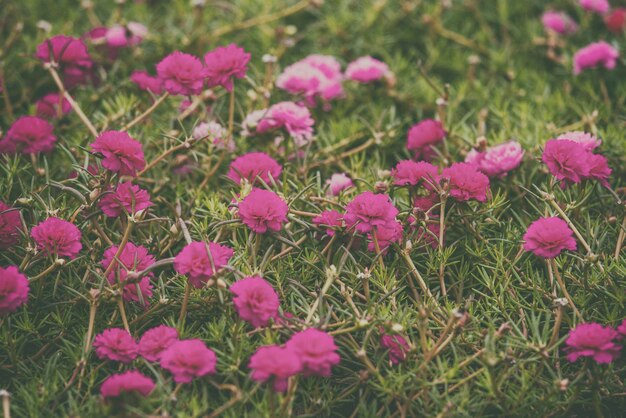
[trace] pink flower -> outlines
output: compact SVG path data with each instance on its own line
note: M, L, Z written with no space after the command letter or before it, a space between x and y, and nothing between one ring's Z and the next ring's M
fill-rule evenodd
M615 33L619 33L623 32L626 27L626 8L621 7L615 9L609 14L605 16L604 20L607 27L610 31Z
M72 109L69 101L57 93L53 93L45 96L36 102L36 113L37 117L48 119L52 119L68 114Z
M29 283L27 278L19 272L17 266L9 266L5 268L0 267L0 315L6 315L14 311L27 302L29 294Z
M403 160L405 161L400 161L392 171L391 174L394 179L394 185L401 186L416 186L420 184L424 185L427 189L433 190L432 184L437 184L439 176L439 168L425 161L416 162L409 160Z
M400 335L392 335L384 333L381 335L380 344L384 349L388 350L389 358L392 365L398 364L406 360L407 352L409 351L410 347L408 343L404 337Z
M280 302L277 294L269 283L259 276L251 276L237 281L231 285L230 290L234 296L233 301L235 308L242 319L248 322L256 328L268 326L270 319L277 317Z
M130 22L125 26L115 25L108 29L105 34L105 39L108 46L112 48L120 48L137 45L148 35L148 30L143 24L136 22Z
M163 325L161 325L150 329L144 333L139 342L138 347L138 353L144 358L149 361L154 362L160 361L162 353L175 342L178 341L178 334L177 329Z
M153 380L137 371L133 370L127 372L110 375L103 383L100 390L103 398L113 398L118 397L124 393L135 392L146 398L154 389L155 387Z
M282 166L275 160L265 153L261 152L251 152L238 157L231 163L229 171L227 175L231 179L238 184L244 177L252 184L258 183L257 177L268 185L272 185L270 178L277 180L282 172Z
M390 73L388 66L385 63L370 56L363 56L352 62L348 66L345 73L346 77L351 80L363 83L369 83L380 79L386 76Z
M424 196L417 196L414 200L413 206L423 212L428 212L433 213L438 211L434 208L440 201L438 194L434 192Z
M511 171L519 166L523 158L524 152L520 144L515 141L511 141L489 148L483 152L479 152L473 149L466 157L465 162L474 165L478 170L491 177L503 177Z
M489 178L477 170L473 165L465 163L454 163L449 167L444 169L441 176L448 179L449 185L449 195L459 201L467 201L473 199L482 202L486 201L489 188Z
M392 243L396 243L402 241L403 231L402 224L395 220L387 225L376 228L376 236L380 250L384 253ZM373 239L373 235L371 232L367 237L371 240L368 244L368 250L371 252L376 252L376 245Z
M566 222L557 217L548 217L546 218L540 218L532 223L528 228L523 238L524 242L524 250L532 252L540 257L547 258L554 258L560 254L565 249L575 251L577 247L576 241L573 237L573 232L569 227Z
M138 356L138 346L134 339L126 330L118 328L110 328L105 330L100 334L96 336L93 343L97 356L101 359L105 359L127 363L131 362Z
M338 211L334 210L325 210L311 220L315 225L326 227L326 231L327 235L331 236L335 236L336 229L343 228L343 216Z
M315 106L317 97L327 102L343 95L341 67L340 63L334 57L316 54L314 54L285 68L283 72L278 77L276 83L277 87L292 94L303 95L308 106Z
M81 232L76 226L69 222L55 217L50 217L31 229L31 236L35 241L39 250L43 251L49 255L54 255L58 257L67 257L73 260L82 248L81 239Z
M278 232L287 220L288 207L286 202L275 193L264 189L253 188L251 192L239 203L239 216L244 224L257 233L263 234L269 230Z
M334 173L330 179L326 180L326 184L329 185L329 194L333 196L339 195L342 191L347 189L353 187L353 183L351 179L344 173Z
M139 89L149 91L153 93L158 95L162 93L163 89L163 83L160 78L149 75L149 73L145 71L135 71L131 74L130 79Z
M337 352L338 348L335 344L333 337L325 332L312 328L310 328L293 335L286 344L286 348L294 352L300 359L302 366L302 371L305 376L316 375L327 377L331 376L331 367L340 363L340 357Z
M588 11L591 11L600 14L606 14L610 9L610 4L608 0L579 0L579 3L582 8Z
M216 373L217 359L215 353L210 349L206 347L205 343L198 339L175 341L171 346L162 353L160 363L161 367L167 370L174 375L174 381L177 383L190 383L194 378Z
M578 183L584 178L588 176L590 170L588 152L582 144L570 140L558 139L553 139L546 142L541 160L547 165L550 172L560 181L568 181L574 183Z
M293 376L299 373L301 369L301 363L298 355L289 349L274 345L259 347L250 359L248 367L252 370L251 377L254 381L261 382L272 381L274 390L278 392L283 392L287 390L289 377Z
M187 276L190 283L196 288L200 288L227 264L234 253L231 248L212 242L207 243L201 242L193 242L186 245L175 258L174 263L174 267L177 273Z
M124 247L121 254L119 255L111 272L107 275L107 279L112 286L127 281L129 272L141 272L156 262L155 258L149 254L147 249L142 246L137 246L129 241ZM123 290L123 300L141 302L143 298L143 305L148 305L148 300L152 295L152 285L150 281L153 276L153 273L147 273L138 283L134 280L124 285ZM105 251L101 263L102 267L106 270L114 260L119 248L116 246L111 246Z
M145 166L144 154L141 143L135 140L126 133L118 131L105 131L98 136L91 146L94 151L103 154L102 166L110 171L119 173L119 175L136 176L136 172L142 170Z
M626 335L626 319L624 319L620 325L616 328L617 332L623 337L625 337Z
M32 116L22 116L13 123L7 132L6 136L0 140L0 153L4 153L13 154L20 153L25 155L52 151L57 138L53 133L53 126L47 121L38 117Z
M615 68L619 55L619 51L605 41L592 43L576 52L573 59L574 63L574 74L577 75L584 70L597 67L601 65L608 70L611 70Z
M203 88L205 73L202 63L196 56L176 51L167 56L156 65L158 77L163 81L163 86L166 91L173 95L182 95L184 96L200 94Z
M20 213L18 209L14 209L0 200L0 250L6 249L11 247L20 241L20 233L19 233L21 226Z
M611 168L608 166L608 162L605 157L601 155L593 154L589 153L588 159L589 167L589 178L597 180L605 187L609 187L608 179L612 172Z
M447 134L443 128L441 122L431 119L425 119L412 126L408 132L407 139L407 147L409 151L414 151L418 154L429 150L430 147L435 145L444 139Z
M590 357L600 364L606 364L610 363L619 356L621 348L614 340L619 336L618 332L609 327L605 327L596 323L584 323L577 326L569 331L569 335L565 342L568 361L574 362L580 357Z
M598 138L592 134L581 131L573 131L571 132L567 132L558 136L556 139L559 140L568 140L579 143L583 146L586 150L591 151L601 145L602 141Z
M261 110L256 110L246 115L244 119L241 124L242 128L240 134L245 137L249 137L253 135L256 131L259 122L267 115L268 109L259 109Z
M311 116L309 110L305 107L292 102L280 102L270 107L266 114L258 123L257 128L257 133L263 133L284 127L287 131L295 140L297 145L301 146L305 144L312 138L314 121Z
M375 194L369 190L356 196L346 207L346 212L344 216L344 220L348 229L355 228L357 232L362 233L370 232L373 228L389 227L391 223L395 222L395 218L398 213L398 211L390 200L389 196L382 194Z
M570 16L563 12L551 11L546 11L542 17L542 21L545 31L552 31L564 35L569 35L575 33L577 30L577 25Z
M123 212L132 215L153 205L151 201L148 192L133 184L127 181L119 184L114 192L106 193L99 202L99 207L108 217L112 218L119 217Z
M43 42L37 46L36 58L45 63L53 61L59 64L64 74L78 76L85 73L91 69L93 63L85 45L83 41L73 37L62 35L58 35L43 41Z
M231 91L233 87L233 78L241 78L245 77L247 70L247 66L252 56L241 48L234 44L231 44L225 47L218 47L204 55L204 60L208 87L220 86L224 87L227 91Z

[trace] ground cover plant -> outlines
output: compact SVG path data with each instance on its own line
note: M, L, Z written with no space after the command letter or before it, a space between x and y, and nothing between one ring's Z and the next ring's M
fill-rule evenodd
M4 416L242 416L465 417L624 416L626 309L626 214L624 38L626 11L616 0L524 1L490 0L293 0L57 2L8 0L0 10L0 392Z

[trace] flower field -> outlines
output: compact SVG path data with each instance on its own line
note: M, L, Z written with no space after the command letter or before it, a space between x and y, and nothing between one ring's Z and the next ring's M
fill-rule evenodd
M9 1L0 8L0 397L4 417L621 417L626 415L626 167L625 65L626 5L617 0L348 0L206 0L28 1Z

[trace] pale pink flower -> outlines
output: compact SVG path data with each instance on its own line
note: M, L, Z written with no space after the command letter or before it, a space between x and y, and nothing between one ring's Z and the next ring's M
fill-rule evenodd
M352 62L348 66L345 73L346 78L355 81L363 83L368 83L379 80L389 75L390 71L387 64L370 56L363 56Z
M519 166L523 158L524 152L520 144L515 141L511 141L489 148L483 152L479 152L473 149L466 157L465 162L474 165L478 170L491 177L503 177L511 171Z
M572 131L561 134L554 139L561 140L568 140L579 143L583 146L586 150L591 151L601 145L602 141L598 138L592 134L582 131Z
M338 196L342 191L354 186L352 180L344 173L336 173L331 176L331 178L326 180L326 183L329 187L328 193L333 196Z
M280 102L270 107L268 111L258 123L257 128L257 133L263 133L275 130L284 127L291 137L293 137L297 146L302 146L309 142L313 135L313 126L315 122L312 118L309 110L305 107L292 102Z

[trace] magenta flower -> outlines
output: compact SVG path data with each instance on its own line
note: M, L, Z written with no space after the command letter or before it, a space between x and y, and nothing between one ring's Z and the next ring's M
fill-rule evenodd
M156 362L160 361L162 353L178 340L178 334L177 329L163 325L161 325L145 331L138 344L138 354L147 360L152 362Z
M608 165L608 161L604 156L596 154L589 154L589 161L588 159L589 167L589 178L599 181L604 187L609 187L608 179L612 172L611 168Z
M20 233L21 223L19 210L14 209L0 200L0 249L6 249L11 247L20 241Z
M407 135L407 146L408 150L413 151L418 155L428 151L430 147L435 145L444 139L447 134L443 128L441 122L431 119L424 119L410 128Z
M251 152L238 157L231 163L227 176L238 184L244 177L252 184L258 183L257 177L267 184L271 185L270 175L276 181L282 172L282 166L267 154L262 152Z
M315 224L326 228L326 234L330 236L334 236L337 229L343 228L343 215L335 210L325 210L311 220Z
M591 151L601 145L602 141L595 136L589 133L581 131L574 131L570 132L567 132L560 135L554 139L561 140L568 140L579 143L588 151Z
M515 141L511 141L489 148L483 152L479 152L473 149L466 157L465 162L473 165L481 172L491 177L504 177L511 171L519 166L523 158L524 152L520 144Z
M269 283L259 276L251 276L237 281L231 285L230 290L234 295L233 302L236 310L241 318L249 323L256 328L267 326L270 320L277 317L280 302L277 294Z
M348 79L362 83L368 83L379 80L389 75L390 71L387 64L370 56L363 56L350 63L347 67L345 75Z
M36 113L37 117L48 119L52 119L56 118L60 115L62 116L71 112L72 108L68 100L56 93L52 93L45 96L36 102Z
M21 274L16 266L9 266L5 268L0 267L0 315L7 315L13 312L28 301L29 291L29 280L22 274Z
M594 12L600 14L606 14L610 9L610 4L608 0L579 0L579 3L582 8L588 11Z
M340 357L337 352L338 348L335 344L332 336L325 332L312 328L294 334L286 344L286 348L294 352L300 359L302 366L302 371L305 376L316 375L327 377L331 376L331 367L340 363Z
M176 51L167 56L156 65L158 77L163 81L163 88L169 93L173 95L184 95L182 96L196 95L201 93L204 85L205 70L200 59L192 55L180 52Z
M486 201L489 188L489 178L477 170L473 165L465 163L454 163L449 167L444 169L442 173L442 177L447 178L449 183L449 192L450 196L459 201L467 201L473 199L482 202Z
M573 237L573 232L569 227L566 222L557 217L550 217L546 218L540 218L532 223L528 228L524 236L524 250L532 252L538 256L545 258L553 258L557 256L565 249L575 251L577 247L576 241Z
M244 224L248 226L253 231L260 234L265 233L269 230L277 232L281 230L282 226L287 220L287 214L289 210L287 203L275 193L267 190L257 188L253 188L251 192L239 203L239 216Z
M418 162L410 160L405 160L399 162L391 172L391 174L394 179L394 185L401 186L416 186L420 184L426 188L432 190L433 188L432 184L438 184L439 174L439 168L427 162L422 161Z
M388 350L389 359L392 365L395 365L405 361L410 347L408 343L404 337L400 335L394 335L383 333L380 340L380 344L384 349Z
M47 121L38 117L32 116L22 116L13 123L7 132L5 137L0 140L0 153L15 154L19 153L26 155L52 151L57 138L53 133L53 126Z
M130 22L125 26L115 25L108 29L107 30L104 36L107 46L114 48L121 48L139 45L148 34L148 30L145 25L137 22Z
M100 391L103 398L113 398L118 397L124 393L137 393L146 398L154 389L155 387L153 380L137 371L132 370L127 372L111 375L105 380L101 386Z
M194 378L216 373L217 359L215 353L206 346L204 342L197 339L175 341L171 346L162 353L160 363L161 367L173 374L175 383L190 383Z
M67 257L73 260L82 248L81 239L81 232L76 226L69 222L55 217L50 217L31 229L31 236L36 243L39 250L43 251L49 255L59 257Z
M606 364L610 363L619 356L622 347L614 341L619 335L617 331L609 327L605 327L596 323L584 323L577 326L569 331L569 335L565 342L568 361L574 362L581 357L590 357L600 364Z
M105 215L111 218L119 217L123 212L132 215L153 205L150 199L149 193L138 186L127 181L117 185L115 191L105 194L99 202L99 206Z
M150 75L145 71L135 71L131 74L130 79L139 89L151 92L158 95L162 93L163 89L163 83L161 79Z
M246 51L233 43L224 47L218 47L204 55L204 60L208 87L223 86L227 91L231 91L233 87L233 78L241 78L245 77L247 70L247 66L251 58L251 54L244 52Z
M76 74L83 73L91 69L93 63L89 54L86 46L83 41L73 37L62 35L58 35L45 40L37 46L36 58L45 63L53 61L59 64L64 73Z
M597 67L601 65L608 70L614 69L620 54L619 51L605 41L601 41L590 44L576 52L573 59L574 63L574 74L578 75L584 70Z
M98 136L91 146L94 151L103 155L102 166L110 171L129 176L135 177L137 172L143 169L145 165L144 155L141 143L135 140L125 132L115 131L105 131Z
M190 283L196 288L200 288L227 264L234 253L232 248L212 242L207 243L201 242L193 242L186 245L175 258L174 263L174 267L177 273L187 276Z
M561 181L567 181L578 184L581 180L589 175L590 168L589 163L589 153L581 143L568 140L559 139L559 140L552 139L546 142L542 156L542 160L547 166L552 175Z
M625 337L626 337L626 319L624 319L620 325L616 328L617 332L619 333L622 338Z
M358 233L366 233L375 228L388 227L394 222L398 211L390 200L389 196L382 194L375 194L369 190L356 196L346 207L346 212L344 215L344 220L348 229L355 228Z
M394 243L400 242L402 240L403 232L403 228L401 222L395 221L386 225L377 227L376 232L376 238L378 242L379 248L383 253ZM370 241L368 244L368 251L372 252L376 252L376 245L373 240L373 236L371 233L367 235Z
M273 385L274 390L278 392L284 392L287 390L289 377L296 375L301 371L301 362L299 356L292 350L275 345L259 347L256 352L251 356L248 367L252 370L251 377L254 381L263 382L271 381Z
M117 258L115 265L107 276L108 282L113 286L127 281L129 272L141 272L156 262L155 258L149 254L145 247L136 245L129 241L124 247L121 254ZM152 296L152 285L150 281L153 276L152 272L142 277L138 283L134 280L123 285L123 300L139 302L143 299L143 305L149 305L148 299ZM111 246L105 251L101 263L102 267L106 270L113 261L119 248L116 246Z
M542 22L545 30L554 32L563 35L569 35L574 33L577 31L578 27L576 23L570 16L563 12L553 11L546 11L542 16Z
M126 330L118 328L110 328L105 330L100 334L95 337L93 344L97 356L101 359L106 359L114 361L118 361L124 363L130 363L138 356L138 348L135 340Z
M307 143L312 138L314 121L311 116L309 110L305 107L292 102L280 102L270 107L264 117L258 122L257 129L257 133L263 133L275 130L284 127L291 137L293 137L297 146L301 146Z

